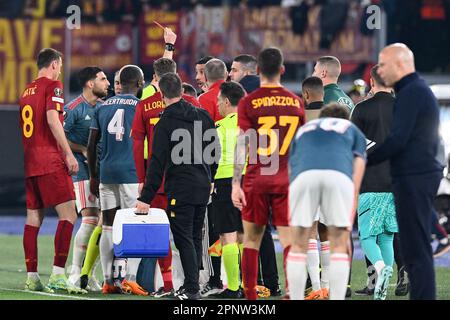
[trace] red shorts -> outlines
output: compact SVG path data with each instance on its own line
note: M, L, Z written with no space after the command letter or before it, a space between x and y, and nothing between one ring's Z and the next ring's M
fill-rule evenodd
M164 194L156 194L150 205L153 208L159 208L165 210L167 209L168 205L168 200L166 195Z
M26 184L25 188L26 192L26 203L27 209L41 209L50 207L54 207L59 204L72 200L75 200L74 186L71 178L65 169L63 169L46 175L30 177L26 178Z
M241 212L243 220L260 225L267 225L269 218L270 210L271 208L272 220L272 225L277 226L289 226L288 194L289 193L281 193L275 194L265 193L245 192L246 205Z

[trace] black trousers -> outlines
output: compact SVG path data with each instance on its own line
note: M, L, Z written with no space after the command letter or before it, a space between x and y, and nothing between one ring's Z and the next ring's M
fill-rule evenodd
M393 179L393 190L396 208L396 211L400 234L400 242L401 252L411 284L410 299L414 300L418 299L431 300L436 298L436 294L434 264L430 239L433 200L436 194L442 175L441 171L433 173L395 177Z
M206 204L202 205L195 205L182 203L178 203L172 207L170 204L167 211L175 245L179 251L181 262L185 277L183 286L189 293L195 293L199 291L199 269L202 259L202 229L204 222L206 208Z
M258 275L258 284L263 285L273 291L277 289L279 284L278 281L279 281L275 250L274 243L271 232L272 228L270 222L266 227L261 243L259 254Z

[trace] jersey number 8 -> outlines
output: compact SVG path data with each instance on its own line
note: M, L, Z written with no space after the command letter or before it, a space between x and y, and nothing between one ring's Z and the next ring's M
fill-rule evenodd
M26 104L22 110L21 114L23 122L23 134L25 138L29 138L32 136L34 129L34 125L32 121L33 117L33 110L31 106Z

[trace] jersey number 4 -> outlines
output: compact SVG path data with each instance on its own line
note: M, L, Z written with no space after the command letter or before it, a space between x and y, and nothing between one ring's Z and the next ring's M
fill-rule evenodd
M107 129L109 134L114 134L115 136L116 141L121 141L123 140L123 136L125 132L125 129L123 125L124 123L124 109L117 109L113 117L109 123Z
M277 132L273 128L277 123L277 117L273 116L258 117L258 124L263 124L258 130L258 135L267 135L269 139L268 147L264 148L260 146L257 151L258 154L264 156L269 156L277 150L279 146L279 140ZM291 141L297 129L300 117L295 116L280 116L278 122L279 126L289 126L288 130L285 136L280 149L279 150L279 154L282 155L286 154Z

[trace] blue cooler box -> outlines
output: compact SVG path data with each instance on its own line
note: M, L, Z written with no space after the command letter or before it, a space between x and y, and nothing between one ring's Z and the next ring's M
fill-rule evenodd
M168 255L170 237L169 232L169 221L164 210L156 208L151 208L148 215L135 215L135 208L117 210L113 225L113 238L114 252L116 257L128 257L132 258L145 257L164 257Z

